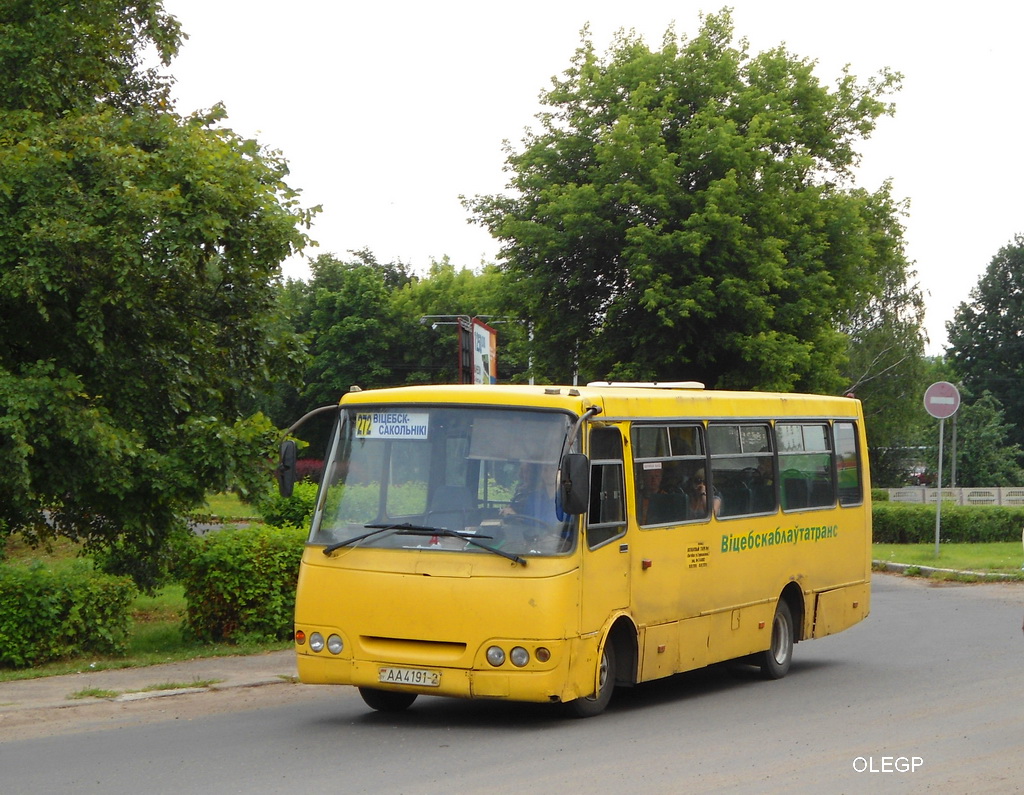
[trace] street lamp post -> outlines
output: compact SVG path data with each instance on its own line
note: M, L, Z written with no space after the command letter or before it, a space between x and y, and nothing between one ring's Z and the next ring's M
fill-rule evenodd
M457 338L457 367L459 384L472 383L473 359L472 334L472 319L467 315L446 314L448 315L423 315L420 319L420 324L425 324L429 321L433 330L442 325L458 325ZM467 381L467 373L470 374Z

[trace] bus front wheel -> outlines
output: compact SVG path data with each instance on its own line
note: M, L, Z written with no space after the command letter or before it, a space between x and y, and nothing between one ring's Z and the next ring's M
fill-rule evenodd
M611 639L607 639L600 660L598 675L598 689L593 695L576 699L568 704L574 717L584 718L593 717L602 713L610 702L615 685L616 677L616 661L615 652Z
M780 599L777 606L772 625L771 646L765 651L761 653L759 662L762 677L766 679L781 679L787 674L792 661L794 645L794 634L792 613L785 599Z
M389 691L366 687L359 687L358 689L361 697L368 706L375 710L383 712L400 712L410 707L417 697L416 693Z

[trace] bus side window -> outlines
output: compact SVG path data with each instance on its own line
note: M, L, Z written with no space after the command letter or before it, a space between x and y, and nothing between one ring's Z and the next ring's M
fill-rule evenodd
M779 448L779 461L783 510L795 510L826 507L836 504L836 494L834 482L831 438L827 424L816 422L777 422L775 427Z
M857 427L855 423L836 421L833 428L837 460L837 475L840 506L860 505L863 500L863 492L861 480L860 454L857 443Z
M622 535L625 531L625 501L621 435L616 428L595 428L591 434L591 488L587 530L587 545L592 549Z
M631 431L633 449L636 521L642 527L678 523L699 518L690 507L690 492L693 474L706 465L703 438L703 428L695 423L650 424L634 422Z
M721 508L718 514L722 518L773 512L777 509L774 478L774 458L772 454L770 428L767 422L745 422L736 424L716 423L709 425L709 444L711 459L711 481L716 495L720 496Z

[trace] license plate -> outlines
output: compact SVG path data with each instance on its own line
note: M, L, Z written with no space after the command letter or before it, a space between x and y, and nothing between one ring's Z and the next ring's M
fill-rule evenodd
M429 670L388 667L381 667L379 671L379 679L381 683L410 685L430 687L439 687L441 676L439 672Z

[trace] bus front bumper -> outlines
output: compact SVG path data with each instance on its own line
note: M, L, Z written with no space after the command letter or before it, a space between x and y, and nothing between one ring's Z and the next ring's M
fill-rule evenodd
M581 641L561 641L555 664L539 670L517 669L508 662L495 670L453 668L428 665L423 666L351 659L297 649L297 667L300 681L306 684L337 684L460 698L494 698L528 702L553 702L568 701L592 693L594 684L593 668L587 664L573 665L572 661L596 657L596 643ZM387 680L403 677L411 681L430 681L431 684L404 684ZM595 645L594 652L581 654L581 645Z

